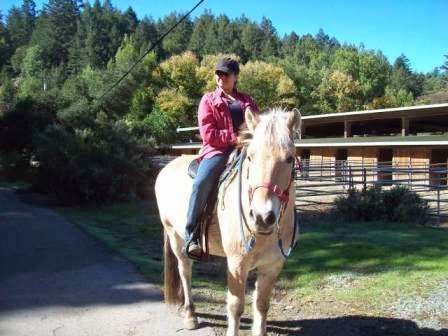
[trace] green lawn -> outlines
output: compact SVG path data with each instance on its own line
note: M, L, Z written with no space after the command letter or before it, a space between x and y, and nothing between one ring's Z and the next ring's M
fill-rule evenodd
M292 302L299 305L302 313L311 315L318 311L320 315L334 316L344 314L352 314L386 316L391 306L399 299L429 296L448 275L448 230L388 223L332 223L326 222L307 224L301 227L301 234L298 246L287 262L274 297L283 302ZM162 258L161 225L158 218L155 202L145 203L130 203L98 208L56 208L59 212L100 240L129 259L150 281L161 282ZM194 286L202 295L215 291L220 303L223 299L223 289L225 285L225 269L221 261L196 266ZM202 294L203 288L208 292Z

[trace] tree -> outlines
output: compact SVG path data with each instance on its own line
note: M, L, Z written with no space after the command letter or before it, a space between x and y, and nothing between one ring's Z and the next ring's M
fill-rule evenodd
M193 22L188 18L181 23L163 40L163 49L166 55L169 56L182 53L187 50L193 29ZM168 15L158 22L158 32L164 33L178 22L183 15L184 14L173 12Z
M423 89L423 84L420 78L413 73L410 64L409 59L405 55L401 54L394 63L390 83L392 88L396 91L403 90L407 92L411 92L414 98L418 96L422 93Z
M124 27L125 25L124 33L129 34L135 32L139 22L137 15L133 9L129 6L123 15Z
M51 58L53 65L67 64L69 57L69 51L70 47L73 43L75 35L77 31L77 22L79 19L79 9L78 0L49 0L49 1L44 10L47 14L48 26L48 34L47 38L50 46L49 55Z
M139 23L137 27L133 38L136 48L142 52L147 50L151 46L155 43L158 38L158 34L156 25L153 19L149 18L145 16ZM156 46L155 53L160 56L161 51L160 46Z
M189 44L188 49L193 51L194 53L202 55L207 53L209 53L205 51L209 49L206 42L210 31L214 32L213 26L214 18L210 11L205 11L202 15L198 17L194 23L194 26Z
M280 53L283 58L294 55L295 52L299 41L299 36L294 32L291 33L284 36L281 42L281 49Z
M375 53L370 51L368 52L361 52L359 56L359 81L365 103L371 102L375 98L383 96L385 91L385 88L387 84L391 69L386 57L381 53Z
M340 48L335 51L333 61L331 67L334 71L339 71L351 76L353 79L357 79L359 75L359 62L358 51L353 48Z
M7 20L7 29L9 33L13 50L28 43L31 37L35 22L36 18L35 2L32 0L23 0L22 6L20 8L15 6L10 9Z
M251 61L242 66L238 82L238 86L242 91L250 93L253 96L259 107L263 111L269 108L280 106L287 107L296 107L298 103L295 98L295 89L294 84L290 78L285 73L283 69L279 66L259 61Z
M196 120L197 105L202 95L205 83L198 74L199 62L196 56L191 52L186 52L182 54L170 57L169 59L160 64L158 78L164 84L160 85L162 89L156 97L156 103L162 111L169 114L181 124L190 124Z
M3 18L1 12L0 13L0 72L4 64L6 64L11 54L11 49L8 32L7 31L5 26L3 22Z
M148 74L152 73L156 66L156 58L154 53L149 53L123 81L111 92L107 92L104 103L102 105L111 118L119 118L125 115L129 112L130 105L135 91L148 85L151 78ZM107 71L104 78L107 84L103 86L103 90L109 89L109 83L113 83L119 79L136 61L140 55L139 51L135 48L132 37L125 36L121 45L115 56L107 65Z
M279 53L279 39L276 30L273 26L271 20L265 17L263 17L260 24L260 28L262 33L262 38L261 55L260 55L262 59L267 60L273 57L277 57Z
M21 72L22 76L27 77L36 77L41 78L43 73L44 67L43 53L42 48L38 45L29 47L26 51L26 53L21 66Z
M263 40L264 36L262 31L256 23L247 21L243 26L241 33L241 43L245 54L240 56L244 58L251 59L251 60L260 59L263 44Z
M445 81L448 85L448 54L443 56L446 58L445 62L441 67L442 71L443 69L445 73Z

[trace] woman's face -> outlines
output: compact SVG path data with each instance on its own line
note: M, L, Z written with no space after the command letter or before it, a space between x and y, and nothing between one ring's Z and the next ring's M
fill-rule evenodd
M215 77L217 85L225 91L232 91L239 76L233 73L226 73L219 71L215 72Z

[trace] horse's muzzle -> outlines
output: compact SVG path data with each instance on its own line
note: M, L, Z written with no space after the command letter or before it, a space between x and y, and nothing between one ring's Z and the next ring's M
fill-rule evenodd
M259 213L251 209L249 213L249 215L254 222L258 232L262 234L268 234L272 233L273 229L273 225L274 225L276 221L276 217L274 211L271 210L264 213Z

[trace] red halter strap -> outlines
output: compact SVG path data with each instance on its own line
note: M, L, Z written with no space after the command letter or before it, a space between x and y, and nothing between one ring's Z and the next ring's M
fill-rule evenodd
M286 206L289 200L289 189L291 182L292 181L290 181L287 188L283 190L277 185L275 185L270 182L265 182L260 185L258 185L253 188L249 187L249 200L251 204L254 192L259 188L265 188L269 190L271 192L278 197L283 206Z
M289 190L292 182L294 179L296 166L301 171L301 163L299 159L295 156L294 164L292 169L291 178L285 190L283 190L277 185L270 182L264 182L261 184L254 187L249 187L249 202L251 205L254 192L259 188L265 188L267 189L279 198L283 209L287 206L289 199Z

